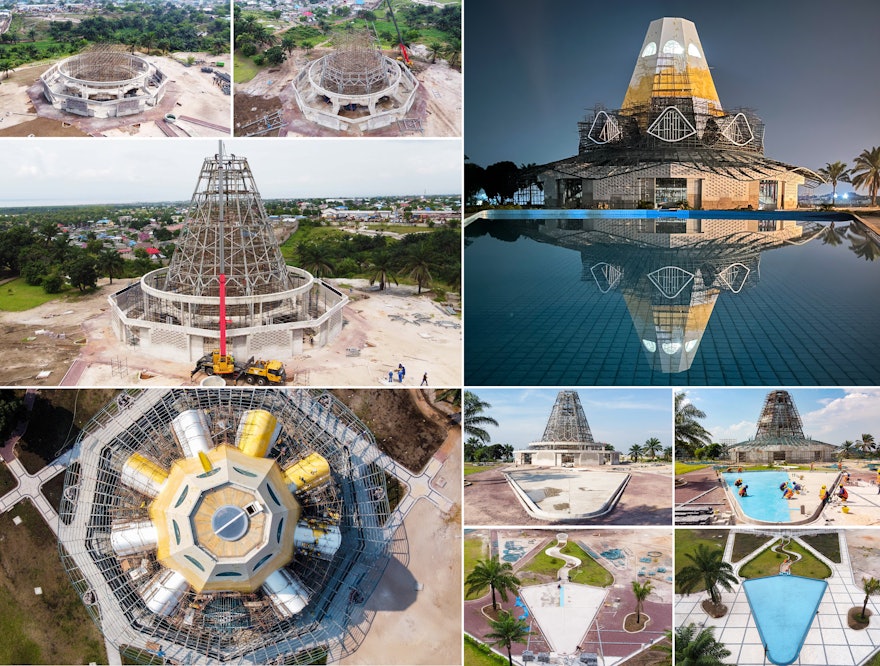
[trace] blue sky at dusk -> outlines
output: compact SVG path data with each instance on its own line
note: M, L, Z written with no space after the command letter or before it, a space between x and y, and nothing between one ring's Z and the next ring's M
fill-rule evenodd
M875 0L847 0L835 3L819 0L741 0L736 3L632 0L612 4L566 0L544 3L522 0L482 0L465 3L465 155L481 166L504 160L521 163L544 163L577 154L577 122L598 102L612 109L620 107L649 23L664 16L687 18L695 23L723 107L751 107L765 123L765 154L770 158L813 169L838 160L848 163L865 148L880 145L880 70L877 65L880 60L880 3ZM841 185L839 192L849 191L850 185ZM831 191L825 185L815 192Z

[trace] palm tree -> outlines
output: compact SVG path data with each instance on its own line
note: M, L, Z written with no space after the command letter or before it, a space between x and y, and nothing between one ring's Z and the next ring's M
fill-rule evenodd
M521 581L513 574L512 565L508 562L501 562L496 554L488 560L478 560L474 568L465 579L466 594L470 595L475 593L487 586L491 589L493 610L497 610L496 591L502 600L507 602L507 592L515 592Z
M880 189L880 147L873 147L870 151L866 149L858 156L854 160L854 165L851 171L852 184L858 189L866 188L871 194L871 205L875 207L878 189Z
M652 582L647 580L644 584L640 584L636 579L632 583L632 588L636 601L636 615L637 613L636 623L640 624L640 615L644 601L653 590Z
M874 437L869 433L865 433L861 435L861 439L856 442L856 447L865 455L869 453L873 450L874 446Z
M827 181L831 181L833 190L832 193L831 204L833 207L836 196L836 189L838 182L850 182L850 172L845 163L837 161L833 163L826 163L825 167L819 169L817 173Z
M637 444L633 444L629 450L629 454L630 458L637 462L638 462L640 455L644 452L641 446Z
M445 389L437 391L435 395L435 400L448 402L455 407L461 407L462 390L460 389Z
M860 614L860 618L865 618L867 608L867 604L870 596L880 593L880 580L873 577L868 578L862 577L863 589L866 595L864 600L863 607Z
M314 243L310 243L300 242L297 246L297 253L300 267L318 277L328 276L333 273L334 268L330 260L325 257L321 247Z
M487 402L480 400L476 394L470 391L465 391L464 398L464 426L466 435L475 437L486 444L490 441L491 437L484 427L490 425L498 427L498 422L493 418L483 414L484 410L491 408L491 404Z
M850 250L857 256L868 261L874 261L880 258L880 245L867 232L861 233L851 228L849 238L851 242Z
M669 462L672 460L673 454L673 449L670 445L669 447L665 447L663 450L663 457L665 461Z
M107 275L110 279L111 286L114 275L120 275L124 266L124 260L115 249L104 249L97 255L97 262L96 266L98 271Z
M286 51L288 55L291 55L293 50L296 48L296 38L294 34L289 30L283 34L281 44L282 48Z
M843 457L848 457L851 455L852 451L855 446L855 442L851 440L847 440L840 446L840 452Z
M418 295L424 286L430 285L432 278L430 271L430 267L433 259L432 254L426 243L424 241L412 247L408 254L405 270L409 270L409 276L418 282Z
M489 620L489 625L493 631L485 635L490 645L505 646L508 655L509 666L513 666L511 648L513 642L522 643L526 643L527 636L531 633L525 621L517 619L509 612L502 610L499 614L498 620Z
M711 443L711 434L696 420L706 417L705 413L694 405L686 400L687 394L684 392L675 394L675 447L683 449L692 457L696 449Z
M709 594L713 605L718 606L721 600L719 586L729 592L733 590L733 585L739 581L734 574L731 564L723 561L723 551L716 548L711 548L705 544L698 544L693 553L686 553L684 557L692 562L680 570L676 575L676 580L680 590L686 595L691 593L701 584Z
M681 626L676 629L675 640L675 662L677 666L723 666L723 659L730 657L731 652L725 648L723 644L717 641L714 636L714 627L709 627L698 630L696 624L692 623L686 626Z
M652 458L656 458L657 452L662 449L662 444L658 438L654 437L647 439L643 448L643 451Z
M370 280L371 285L378 282L380 291L385 289L386 283L393 281L395 285L399 284L397 277L394 272L393 258L390 253L384 251L376 253L373 257L373 276Z

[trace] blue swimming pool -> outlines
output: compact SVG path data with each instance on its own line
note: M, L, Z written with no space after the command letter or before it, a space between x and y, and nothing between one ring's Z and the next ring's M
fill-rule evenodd
M754 519L769 522L791 522L790 510L799 508L800 504L797 500L785 500L778 486L790 480L789 473L768 471L762 472L722 473L722 475L743 511L750 517ZM743 479L743 484L748 486L748 496L740 497L734 482L739 478Z
M880 262L880 243L854 223L761 219L529 219L479 220L468 225L465 235L465 383L489 385L875 385L880 377L880 307Z
M743 586L753 617L770 661L780 666L791 664L797 659L827 586L827 581L791 575L776 575L757 579L744 580Z

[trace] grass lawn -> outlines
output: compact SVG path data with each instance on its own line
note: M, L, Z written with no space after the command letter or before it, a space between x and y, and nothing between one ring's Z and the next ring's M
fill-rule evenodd
M483 539L473 536L465 536L463 543L463 557L464 577L466 578L474 568L478 560L485 559L488 557L488 549ZM465 595L465 600L471 600L479 598L488 591L488 587L485 587L470 595Z
M9 470L5 462L0 462L0 496L1 496L12 490L16 487L17 482L13 474Z
M506 463L502 463L493 465L478 465L471 463L464 463L464 475L467 476L467 475L481 472L493 469L502 466Z
M250 57L243 56L239 53L233 53L233 79L236 84L245 83L253 79L260 70Z
M17 278L0 286L0 310L16 312L24 311L58 298L60 294L47 294L42 287L29 285L23 278Z
M822 579L830 577L832 572L830 568L797 543L792 541L785 548L802 555L802 559L792 565L791 570L792 574L811 578ZM755 578L778 574L780 565L786 557L784 554L775 552L768 548L743 567L740 571L741 578ZM778 539L773 545L779 543Z
M37 511L29 501L23 501L0 516L0 533L5 537L0 552L0 642L0 663L40 663L57 664L108 663L103 641L97 627L88 615L61 565L55 538ZM15 515L22 517L22 525L15 526L12 520ZM34 595L34 587L42 587L42 595Z
M841 563L840 542L837 532L835 532L801 536L802 540L806 542L813 548L835 563Z
M464 662L465 666L505 666L508 662L508 660L490 651L489 647L476 641L468 636L464 636Z
M711 466L711 463L700 464L692 463L682 463L676 462L675 464L674 473L676 476L684 474Z
M753 552L760 547L767 544L770 538L769 536L757 534L739 533L734 534L734 543L732 553L732 561L737 562L747 555Z
M685 558L685 554L693 552L698 544L704 544L712 548L716 548L723 551L729 532L728 530L700 529L675 529L675 558L676 574L683 568L691 563L689 559ZM703 586L698 586L692 592L699 592L703 590ZM680 592L676 583L676 592Z
M607 587L613 583L613 578L611 574L594 560L576 544L572 542L568 542L561 552L567 555L579 558L582 562L580 566L570 572L570 578L571 582L602 587ZM547 578L556 579L558 571L564 564L564 560L549 556L544 548L536 554L519 572L518 576L521 580L523 585L545 583Z

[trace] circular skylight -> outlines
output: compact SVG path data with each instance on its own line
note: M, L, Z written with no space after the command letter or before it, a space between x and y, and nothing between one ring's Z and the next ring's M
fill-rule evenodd
M227 541L235 541L243 537L248 530L249 522L248 518L244 510L238 506L230 505L225 505L216 510L211 519L212 529L218 537Z

